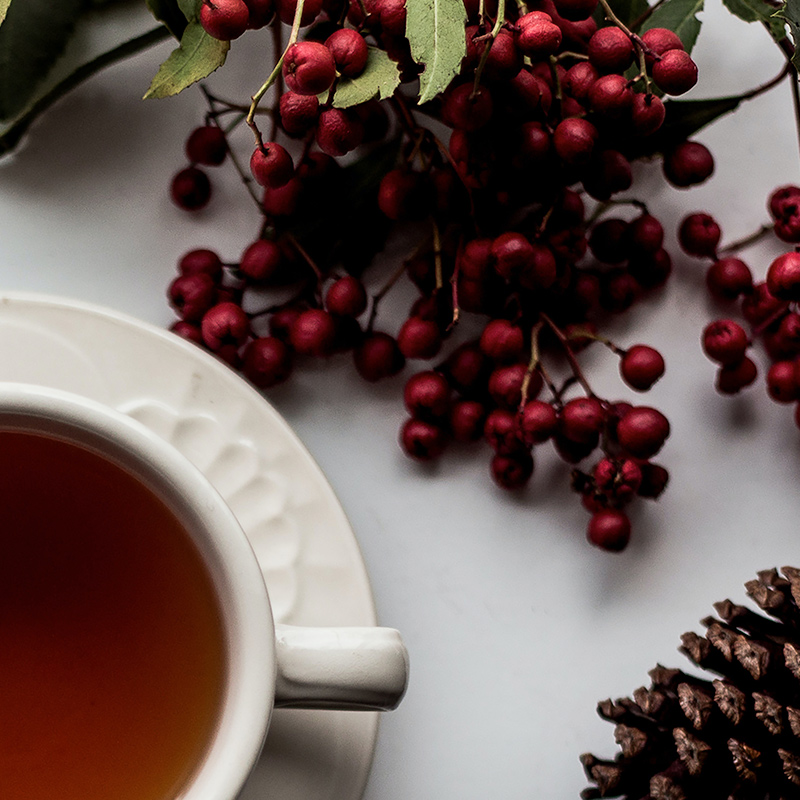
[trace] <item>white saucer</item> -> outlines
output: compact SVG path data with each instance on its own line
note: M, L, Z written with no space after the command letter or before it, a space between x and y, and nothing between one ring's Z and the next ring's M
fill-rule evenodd
M303 625L375 625L376 615L367 575L353 532L336 497L316 463L278 413L249 385L208 353L170 333L114 311L68 300L16 293L0 293L0 379L45 385L85 395L127 412L166 438L204 471L234 510L252 543L266 576L276 620ZM239 800L353 800L362 796L373 756L378 722L375 712L302 711L276 710L263 754Z

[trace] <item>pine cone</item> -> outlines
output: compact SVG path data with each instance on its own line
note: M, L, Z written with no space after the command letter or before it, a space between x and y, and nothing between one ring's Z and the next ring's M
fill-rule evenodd
M619 797L634 800L800 800L800 569L785 567L780 571L767 569L745 585L748 595L769 617L727 600L714 605L718 617L704 618L705 637L694 633L683 634L681 650L697 666L720 677L707 679L658 665L649 673L652 686L635 690L632 698L602 701L598 706L599 715L615 724L615 737L620 750L614 760L602 760L588 753L580 757L592 786L582 792L582 798Z

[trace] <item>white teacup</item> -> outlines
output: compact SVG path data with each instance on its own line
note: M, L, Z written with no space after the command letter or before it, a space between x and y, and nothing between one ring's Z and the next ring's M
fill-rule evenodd
M193 766L190 779L165 800L234 800L259 756L274 707L388 710L396 706L404 694L408 677L408 655L397 631L385 628L302 628L274 623L261 570L247 539L233 513L202 473L168 443L129 417L86 398L52 389L0 382L0 430L31 433L79 446L124 469L164 502L191 537L210 576L221 613L225 643L226 679L216 726L202 758Z

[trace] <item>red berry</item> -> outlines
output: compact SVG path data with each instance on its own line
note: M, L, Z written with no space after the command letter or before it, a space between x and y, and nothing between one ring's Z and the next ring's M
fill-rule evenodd
M645 462L640 465L642 479L639 487L636 493L641 497L651 499L657 499L662 493L666 487L669 477L668 471L662 466L649 462Z
M590 543L602 549L612 552L621 552L629 543L631 531L630 521L625 513L617 509L601 509L593 514L587 527L587 537Z
M356 77L363 72L367 64L369 49L363 36L357 31L351 28L343 28L336 31L325 41L325 45L332 53L338 72L344 76L351 78Z
M244 350L242 368L243 373L252 383L261 388L269 388L286 380L292 372L292 353L283 341L273 336L267 336L254 339L248 343Z
M698 75L698 69L691 56L682 49L673 49L665 52L659 60L655 62L652 68L653 79L660 89L669 95L680 95L686 93L697 83Z
M290 331L290 342L295 351L303 355L322 356L330 355L333 350L337 333L335 321L329 313L321 309L313 308L302 311L291 324Z
M741 361L731 364L727 364L721 367L717 374L716 388L720 393L727 394L734 394L752 384L755 380L757 376L757 368L755 363L748 357L744 357Z
M800 388L796 382L797 364L793 361L779 361L771 365L766 377L767 390L770 397L778 403L788 403L797 400L800 395Z
M693 213L684 218L680 226L678 234L681 246L688 254L700 257L715 257L717 247L721 237L721 228L711 215L704 213Z
M785 185L774 190L770 195L768 199L768 209L772 217L777 220L785 213L786 206L796 206L800 201L800 187L793 185Z
M628 250L632 256L644 256L653 255L662 249L664 237L664 229L660 222L650 214L644 213L629 223L625 232L625 237L627 241Z
M474 86L471 82L447 89L443 103L442 114L444 121L454 128L466 131L475 131L485 126L492 117L493 109L492 97L488 89L480 87L474 95Z
M629 37L619 28L614 25L598 29L592 36L588 44L588 54L590 63L602 73L623 73L633 62L635 52L634 47Z
M399 348L406 358L430 359L438 353L441 347L442 339L439 327L435 321L417 316L411 316L401 326L397 339Z
M662 100L654 94L648 94L641 92L634 92L631 110L631 125L635 133L641 137L650 136L661 128L666 116L666 109Z
M439 373L431 370L427 370L411 376L407 382L404 391L404 403L410 414L415 418L438 419L447 415L450 408L450 387L445 378Z
M391 220L408 220L424 218L428 214L432 207L433 196L430 185L422 174L401 168L397 168L388 171L381 180L378 191L378 205L382 212Z
M507 320L501 319L495 319L488 322L481 335L480 342L480 348L484 353L495 361L501 363L510 363L519 361L524 352L525 341L522 329Z
M483 434L486 412L484 405L478 401L461 399L454 403L450 412L450 429L454 440L462 442L473 442L479 440Z
M169 330L179 336L197 345L203 345L202 333L199 325L187 322L184 320L177 320L170 326Z
M589 102L592 110L610 119L619 119L629 116L633 103L633 91L629 88L627 79L623 75L612 73L601 77L596 80L589 91Z
M489 360L474 342L467 342L456 348L448 357L443 366L443 370L452 386L462 394L472 395L485 390L491 368Z
M217 280L221 277L223 269L223 264L218 254L210 249L199 248L187 252L181 258L178 263L178 269L181 275L190 275L198 273L205 273Z
M201 325L203 340L207 347L217 353L226 349L238 349L248 338L250 331L249 319L247 315L239 305L233 302L222 302L209 309L203 317Z
M568 21L581 21L588 20L594 12L597 6L597 0L553 0L553 3L559 16Z
M571 166L578 166L585 165L591 160L599 134L595 126L587 120L582 118L568 118L561 121L556 128L553 135L553 144L557 154L565 163Z
M656 58L671 50L679 50L685 48L679 36L672 30L665 28L651 28L642 34L642 39L646 47L645 56L647 69L651 69L655 62Z
M300 95L317 95L328 90L331 86L336 76L336 67L332 53L324 44L312 41L303 41L291 45L287 50L282 69L284 79L288 88Z
M568 69L562 82L562 88L572 97L580 102L588 100L590 89L599 76L598 70L588 61L580 61Z
M664 374L665 368L664 359L658 351L651 347L644 345L635 345L627 350L620 361L620 372L623 379L630 387L639 391L647 391Z
M515 278L522 272L527 269L534 259L534 250L528 239L521 234L513 232L506 232L497 237L491 244L491 255L494 260L495 269L499 275L507 280Z
M216 302L217 284L213 278L207 274L199 273L178 276L170 285L168 294L170 303L180 317L186 322L199 322L205 314Z
M658 410L643 406L633 408L621 417L617 425L616 434L619 444L625 451L638 458L647 459L659 452L670 432L670 426L666 417Z
M714 159L709 150L703 145L697 142L685 141L665 153L663 164L664 173L669 182L680 188L684 188L701 183L710 177L714 170Z
M333 157L340 157L353 150L362 143L364 136L364 126L359 117L348 109L328 108L320 113L316 136L317 145L326 154Z
M744 358L749 342L748 336L742 327L733 320L724 319L712 322L704 330L702 339L703 349L707 356L721 365L736 364Z
M529 481L533 473L534 467L533 457L529 452L522 450L511 453L499 453L494 455L491 462L491 473L496 484L501 488L514 491L523 488Z
M592 397L582 397L569 400L562 409L560 419L560 431L567 439L577 443L587 443L595 441L597 436L602 430L606 417L604 409L600 401Z
M290 91L286 91L281 96L279 103L279 109L281 124L286 133L291 136L303 136L316 124L319 114L319 101L316 95L303 95Z
M529 446L544 443L555 434L558 429L559 423L557 413L551 404L538 400L532 400L525 403L519 423L520 430L523 441Z
M715 261L709 268L706 274L706 284L711 294L718 299L727 300L733 300L752 290L753 280L751 271L745 262L738 258L732 257L725 257Z
M216 125L206 125L197 128L192 131L187 140L185 149L189 162L212 166L218 166L223 162L227 153L227 145L225 136L222 130Z
M485 74L488 80L496 82L503 82L510 81L519 73L523 66L523 54L517 47L513 34L502 27L498 34L485 45L489 47L484 69Z
M360 343L354 350L354 361L356 369L361 377L368 382L375 382L398 374L405 364L405 359L397 346L396 340L388 334L381 332L372 332L364 337Z
M768 290L772 296L779 300L793 302L800 300L800 253L791 251L776 258L768 268L766 281Z
M273 0L244 0L248 10L248 29L259 29L265 26L271 22L274 16L274 11Z
M211 184L206 174L197 167L191 166L178 172L172 179L170 190L172 201L182 209L189 211L199 210L207 205L211 196Z
M303 183L296 175L283 186L276 189L265 187L263 197L262 204L265 214L270 217L286 217L294 214L303 190Z
M524 445L520 437L516 413L504 408L495 408L488 415L485 420L483 433L486 440L495 452L500 453L513 452L522 449Z
M242 0L203 0L199 12L199 21L205 32L214 38L224 41L235 39L242 35L248 27L249 11L246 3Z
M334 281L327 290L325 297L325 304L328 311L341 316L357 317L367 308L367 295L363 283L353 276L347 275Z
M556 53L562 41L562 34L560 28L554 24L550 15L543 12L534 11L523 15L518 21L517 45L523 54L533 59L539 59Z
M276 189L284 186L290 181L294 174L294 169L292 158L283 146L274 142L269 142L255 148L250 161L250 169L256 182L265 187Z
M500 367L494 370L489 377L488 388L490 395L497 405L505 408L515 410L520 405L522 385L527 371L527 365L519 363ZM528 391L528 397L535 397L541 389L542 381L538 372L531 374Z
M296 14L297 6L297 0L274 0L275 9L280 20L287 25L292 25ZM301 14L300 26L304 27L311 24L320 14L322 10L324 0L305 0Z
M283 255L280 246L272 240L259 239L249 245L244 251L241 257L239 266L240 272L250 280L261 283L268 282L278 274L283 264Z
M420 461L428 461L438 458L444 451L446 444L446 436L444 431L441 427L420 419L410 418L402 427L400 437L400 444L406 454Z

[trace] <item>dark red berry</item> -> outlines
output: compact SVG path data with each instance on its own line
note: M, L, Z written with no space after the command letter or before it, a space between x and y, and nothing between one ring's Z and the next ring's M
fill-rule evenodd
M498 363L510 363L519 361L524 352L525 342L522 329L505 319L495 319L488 322L481 335L480 342L480 348L488 356Z
M297 6L297 0L274 0L275 9L280 20L287 25L292 25L296 14ZM318 17L322 10L324 0L305 0L301 14L300 26L304 27L311 24Z
M606 414L600 401L592 397L581 397L569 400L563 407L560 417L560 430L563 436L574 442L581 443L593 442L602 429L606 418Z
M712 322L704 330L702 339L703 349L707 356L718 363L724 365L739 363L744 357L749 344L749 340L746 332L739 324L732 320L725 319Z
M638 458L648 459L659 452L670 433L670 426L666 417L658 410L643 406L633 408L621 417L616 427L616 436L620 445L625 451Z
M276 189L284 186L290 181L294 174L294 167L291 156L282 145L274 142L268 142L255 149L250 160L250 170L257 183L265 187Z
M250 331L249 319L247 315L239 305L233 302L222 302L209 309L203 317L201 325L203 340L207 347L217 353L226 349L238 349L248 338Z
M450 408L450 387L445 378L439 373L432 370L427 370L411 376L407 382L404 391L404 402L407 409L414 418L438 419L447 415Z
M268 282L278 275L283 264L283 256L281 248L276 242L271 240L259 239L249 245L244 251L241 257L239 266L240 272L250 280L261 283Z
M634 47L628 35L615 25L598 29L590 39L588 45L588 54L590 63L602 73L623 73L633 62L635 52Z
M204 273L197 273L188 275L180 275L170 285L168 295L170 303L180 317L187 322L199 322L205 314L216 302L217 290L217 284L212 277Z
M663 164L664 173L669 182L680 188L686 188L703 182L710 177L714 170L714 160L710 151L702 144L692 141L685 141L665 153Z
M179 336L197 345L203 345L203 341L201 329L199 325L182 320L177 320L170 326L169 330Z
M338 72L345 77L354 78L363 72L367 64L369 49L363 36L357 31L351 28L343 28L336 31L325 41L325 45L331 52Z
M632 128L637 135L643 137L650 136L661 128L666 116L666 109L663 102L657 95L640 92L634 92L630 119Z
M399 348L406 358L415 359L430 359L438 353L441 347L442 341L441 333L438 325L435 321L417 316L412 316L405 321L401 327L397 339Z
M711 294L718 299L727 300L733 300L752 290L753 282L751 270L744 261L735 257L725 257L715 261L709 268L706 274L706 284Z
M281 124L286 133L291 136L303 136L316 124L319 114L319 101L316 95L303 95L290 91L286 91L281 96L279 103L279 109Z
M333 282L328 289L325 296L325 304L328 311L341 316L357 317L367 308L367 295L363 283L358 279L347 274Z
M627 79L622 75L614 73L602 76L595 81L589 92L589 102L592 110L610 119L619 119L629 116L633 102L633 91L629 88Z
M461 399L454 403L450 412L450 429L454 440L462 442L473 442L479 440L483 435L486 416L486 407L478 401Z
M682 49L673 49L665 52L659 60L655 62L652 68L653 79L659 88L667 94L672 95L680 95L686 93L697 83L698 75L698 69L691 56Z
M522 387L527 371L527 364L518 363L499 367L492 372L489 378L488 389L493 400L501 407L516 410L520 403ZM541 389L542 381L539 373L533 373L529 382L528 397L535 397Z
M246 3L242 0L203 0L199 10L199 21L205 32L214 38L224 41L229 41L237 38L243 34L248 27L249 11Z
M178 269L181 275L190 275L198 273L204 273L217 280L221 277L223 270L223 265L218 253L209 249L199 248L187 252L181 258L178 263Z
M533 247L526 237L521 234L513 232L506 232L497 237L491 244L491 255L494 261L495 269L499 275L507 280L513 279L528 268L535 256Z
M800 252L790 251L776 258L769 266L766 279L767 287L771 295L779 300L793 302L800 300Z
M597 7L597 0L553 0L553 4L559 16L568 21L578 22L588 20L592 15Z
M642 39L646 47L645 54L646 65L647 69L651 69L655 62L656 58L671 50L679 50L684 48L683 44L679 36L673 31L667 28L650 28L642 34Z
M693 213L684 218L680 226L678 234L680 245L688 254L700 257L715 257L717 247L721 237L721 228L712 216L706 213Z
M200 169L194 166L190 166L178 172L172 179L170 190L172 200L179 207L188 211L199 210L207 205L211 196L211 183L206 174Z
M269 388L283 382L290 376L292 369L292 355L290 350L282 340L273 336L267 336L254 339L246 345L243 355L242 369L243 373L252 383L261 388Z
M610 217L595 224L590 234L588 241L589 248L597 259L607 264L618 264L628 259L630 255L630 244L628 234L629 223L621 218Z
M562 41L562 34L560 28L552 22L552 17L544 12L534 11L523 15L518 21L517 45L523 54L533 59L538 59L556 53Z
M303 190L303 182L296 176L285 185L276 189L268 188L264 189L262 204L265 214L270 217L287 217L293 215L297 209L298 203Z
M354 349L354 361L356 369L361 377L368 382L375 382L398 374L405 364L405 359L399 349L395 339L388 334L381 332L370 332Z
M750 358L745 356L738 362L722 366L717 373L716 387L719 392L725 394L736 394L742 389L750 385L756 380L757 374L757 368L755 363Z
M593 154L599 134L596 127L586 119L580 118L568 118L561 121L557 126L553 135L553 144L557 154L568 166L580 166L589 163Z
M317 95L328 90L331 86L336 76L336 67L332 53L324 44L312 41L302 41L291 45L287 50L282 69L284 79L288 88L299 95Z
M660 222L650 214L644 213L629 223L624 234L627 241L628 250L633 257L641 256L645 257L656 253L662 249L664 237L664 229Z
M639 391L647 391L665 372L665 362L659 351L646 345L634 345L625 352L620 361L620 373L623 379L630 387Z
M529 400L524 407L519 422L521 436L526 445L530 446L543 443L552 437L558 429L559 423L557 413L551 404L538 400Z
M630 521L625 513L617 509L602 509L595 512L589 522L587 529L587 538L590 543L604 550L611 552L621 552L629 543L631 531Z
M271 22L274 16L274 9L273 0L244 0L249 12L248 17L248 29L259 29L264 27Z
M490 361L482 352L477 343L467 342L456 348L448 357L443 366L444 373L453 387L462 394L470 395L475 394L485 389L491 369Z
M438 458L444 451L447 440L444 430L440 427L424 420L411 418L403 425L400 435L400 444L406 454L419 461L428 461Z
M770 397L778 403L788 403L797 400L800 396L800 388L796 382L797 368L797 363L793 361L778 361L771 365L767 373L766 380L767 390Z
M193 130L186 141L186 154L190 162L210 166L219 166L224 160L227 153L227 145L225 136L222 130L216 125L204 125Z
M665 468L659 465L647 461L640 464L642 480L636 493L641 497L651 499L657 499L663 492L668 482L669 474Z
M449 88L445 95L442 112L443 119L452 127L464 131L475 131L485 126L492 117L493 109L492 97L488 89L481 87L474 94L474 86L472 82Z
M364 138L364 127L359 117L348 109L328 108L320 113L316 137L317 144L322 151L331 157L340 157L353 150L361 144Z
M491 473L496 484L501 488L514 491L523 488L529 481L533 473L534 467L533 457L528 451L521 450L510 453L498 453L493 456L491 462Z
M515 412L504 408L494 408L485 419L483 434L487 442L495 452L500 453L514 452L525 447L518 433L520 433Z
M332 353L336 339L336 325L332 316L326 311L316 308L303 310L292 323L290 330L290 342L295 351L303 355L320 356L326 356Z

